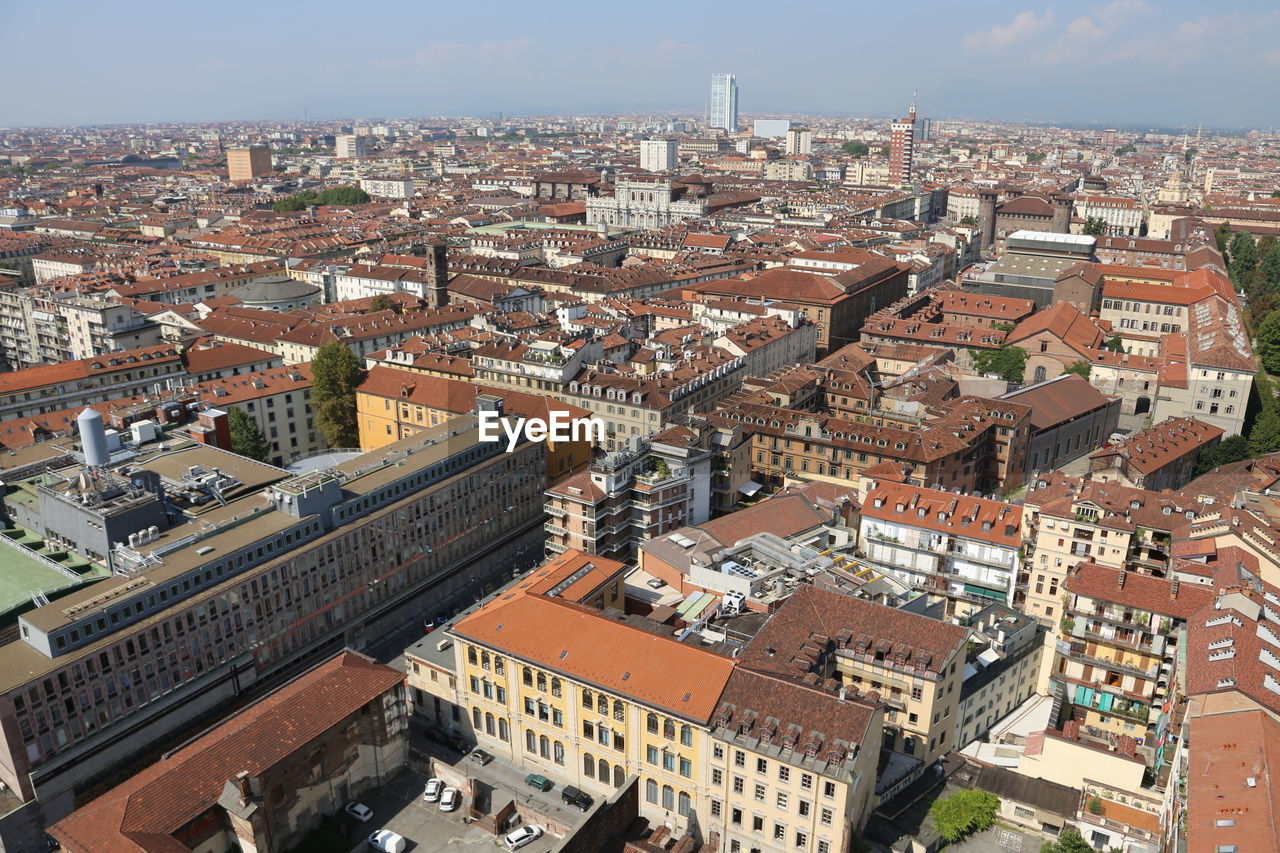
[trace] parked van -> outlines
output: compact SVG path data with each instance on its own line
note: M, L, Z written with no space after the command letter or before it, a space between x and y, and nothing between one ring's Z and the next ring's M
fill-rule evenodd
M383 829L376 831L368 837L368 849L382 853L404 853L407 843L405 839L392 831Z

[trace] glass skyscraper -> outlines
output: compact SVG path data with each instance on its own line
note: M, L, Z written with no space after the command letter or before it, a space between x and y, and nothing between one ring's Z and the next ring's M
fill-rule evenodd
M714 74L712 78L708 120L710 126L721 128L729 132L737 131L738 124L738 91L735 74Z

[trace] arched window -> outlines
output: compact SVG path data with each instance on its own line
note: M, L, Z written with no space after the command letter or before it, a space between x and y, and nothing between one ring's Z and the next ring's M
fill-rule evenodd
M530 753L536 753L537 742L535 733L531 730L526 730L526 750Z
M675 806L674 790L670 786L664 785L662 789L662 807L667 810L672 810Z
M678 802L678 813L682 816L689 816L691 809L691 799L689 794L683 791L679 793Z
M610 763L602 758L598 763L598 776L601 781L607 784L610 779Z
M613 771L613 786L616 788L620 788L624 783L626 774L622 765L615 765Z
M479 708L473 708L473 729L478 732L481 730L482 722L482 716Z
M551 748L549 739L544 735L539 738L540 754L542 758L547 759L551 758Z
M602 715L607 715L609 712L609 704L608 699L602 695L598 697L597 708L597 712Z
M565 753L563 744L556 740L553 750L554 762L558 765L564 766L565 761Z
M686 724L681 726L680 735L680 743L687 746L692 746L692 731L690 726Z
M646 800L650 803L657 804L658 800L658 786L655 780L651 779L647 779L645 784L646 792Z
M493 736L495 733L495 720L492 713L485 713L485 730L488 735Z
M620 700L614 700L613 705L613 718L618 721L624 721L624 714L623 705Z
M584 709L590 710L593 706L593 694L588 690L582 690L582 705Z
M675 740L675 726L674 721L670 719L665 719L663 726L663 735L667 740Z
M481 665L484 670L488 671L490 668L490 658L489 653L486 651L481 653Z
M1046 370L1045 366L1038 366L1035 370L1033 384L1037 384L1046 381Z
M587 752L583 758L583 772L586 777L590 778L594 778L595 774L595 764L593 756Z
M551 692L553 697L560 698L562 694L561 682L559 678L552 677L551 682Z
M531 668L527 667L523 667L522 678L524 685L528 687L533 687L533 674Z
M537 676L537 690L544 692L547 690L547 682L546 675L540 672Z
M647 731L651 734L657 734L659 730L658 723L658 716L650 711L647 716Z
M508 742L510 737L509 732L509 727L507 721L502 718L498 718L498 737L504 742Z

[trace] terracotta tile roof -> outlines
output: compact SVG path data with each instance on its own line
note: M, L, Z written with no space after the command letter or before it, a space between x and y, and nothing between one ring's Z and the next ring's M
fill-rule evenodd
M168 758L158 762L79 809L50 828L50 834L76 849L110 852L188 850L170 837L216 804L226 782L243 770L257 776L402 682L403 673L347 650L239 713Z
M1117 398L1103 394L1092 386L1088 380L1074 373L1066 373L1052 380L1006 394L1000 398L1030 406L1032 428L1037 432L1066 423L1114 402Z
M1163 578L1106 567L1092 563L1081 563L1069 572L1063 587L1070 593L1099 602L1109 602L1187 621L1198 610L1212 602L1213 594L1210 589L1196 584L1183 584L1169 578Z
M714 726L723 732L722 736L736 742L753 741L762 743L764 747L779 750L782 761L790 754L796 763L812 749L821 769L823 759L833 772L844 764L850 751L877 747L881 732L871 730L878 702L874 694L860 696L856 688L848 686L843 697L825 685L810 685L796 677L760 673L738 666L729 678L714 716Z
M787 267L777 267L760 273L749 279L717 279L692 286L690 290L722 296L758 299L764 298L786 302L809 304L830 304L904 271L905 267L883 257L865 253L871 258L853 270L831 274L806 272Z
M1102 293L1103 297L1173 305L1188 306L1215 295L1215 291L1209 286L1185 287L1174 285L1163 285L1134 282L1119 281L1105 283Z
M423 405L459 414L474 411L477 394L487 394L502 398L505 412L514 415L547 419L552 411L563 412L572 418L588 417L590 413L585 409L540 395L481 385L475 383L402 370L385 366L373 366L356 387L357 392L377 397Z
M1090 460L1103 460L1121 456L1129 466L1144 474L1150 474L1200 449L1221 438L1224 433L1222 428L1188 417L1177 418L1171 417L1150 429L1134 434L1117 444L1107 446L1089 454Z
M758 532L770 532L786 540L830 521L830 517L818 511L809 500L802 495L785 495L772 497L754 505L708 521L698 526L700 530L711 535L729 547Z
M104 354L59 364L37 366L0 374L0 395L21 393L28 390L125 371L134 371L149 365L179 361L181 357L174 345L166 344Z
M1189 720L1191 744L1188 766L1195 769L1187 774L1186 853L1216 853L1225 849L1262 853L1280 851L1280 834L1277 830L1276 818L1280 809L1280 724L1264 710L1256 709L1194 717ZM1231 821L1230 825L1219 826L1219 821Z
M707 724L733 668L733 661L696 646L685 645L669 637L645 631L593 609L561 600L527 592L521 585L458 622L451 633L576 680L626 696L676 717Z
M928 530L1014 549L1021 544L1022 507L987 499L891 482L878 483L866 493L862 508L863 516L923 530Z
M1061 302L1020 322L1006 339L1006 344L1016 344L1043 333L1048 333L1088 359L1100 348L1103 341L1103 333L1093 321L1068 302Z
M781 606L739 655L737 666L755 671L799 678L818 669L813 657L815 644L820 652L828 642L842 643L855 652L861 643L873 651L881 640L888 644L884 664L936 675L958 654L962 654L968 635L968 629L884 605L802 584ZM901 654L901 664L894 662Z
M569 550L532 572L521 587L527 595L549 595L580 604L609 579L615 577L626 568L623 563L594 555L589 555L577 550ZM565 581L571 581L569 586L563 587Z
M198 375L220 371L228 368L265 362L269 364L280 365L281 357L274 352L255 348L231 342L218 341L208 338L201 338L183 351L182 356L188 373Z

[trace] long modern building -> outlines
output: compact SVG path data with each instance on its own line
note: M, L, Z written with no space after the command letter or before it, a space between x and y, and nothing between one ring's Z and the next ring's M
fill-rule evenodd
M105 443L86 435L87 466L79 449L41 444L9 460L5 508L10 527L20 519L31 534L109 565L112 576L21 615L18 636L0 649L0 780L17 799L0 828L7 849L27 849L29 827L49 824L69 813L82 792L236 700L274 686L343 645L359 647L378 634L364 629L425 591L452 582L539 519L545 482L545 448L526 441L507 453L505 443L481 442L474 420L459 419L330 468L292 476L285 471L195 443L185 447L175 440L104 459ZM54 469L35 453L61 453Z

